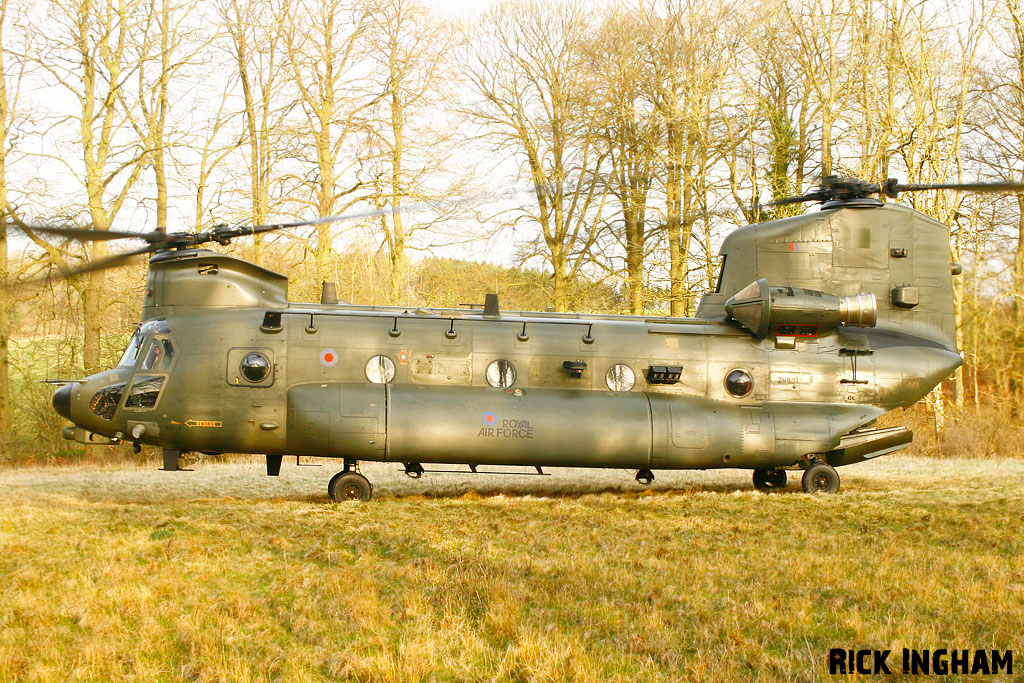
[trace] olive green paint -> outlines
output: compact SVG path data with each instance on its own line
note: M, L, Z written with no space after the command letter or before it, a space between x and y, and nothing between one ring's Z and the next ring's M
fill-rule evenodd
M287 278L229 256L199 249L162 252L152 258L142 319L166 319L170 333L145 339L135 365L140 366L150 344L169 338L175 351L168 368L118 367L61 389L75 426L66 436L90 443L108 437L180 451L288 454L399 462L674 469L731 467L773 469L823 461L840 466L899 449L911 440L907 429L865 430L882 413L915 403L960 364L954 336L951 268L946 227L908 208L891 205L832 209L741 228L728 236L721 249L725 262L718 291L705 296L694 319L501 311L496 317L478 309L440 309L287 303ZM99 388L144 377L166 377L154 407L134 410L123 400L110 421L93 413L89 403ZM366 362L379 354L391 359L395 378L385 385L369 382ZM269 375L250 383L240 371L241 360L255 351L270 361ZM605 374L616 363L630 367L636 380L632 391L610 391ZM507 387L489 387L486 368L497 359L510 362L516 381ZM748 373L753 385L746 397L731 396L724 379L737 368ZM646 381L650 366L680 367L678 383L659 384ZM577 378L562 366L567 361L583 361L587 366Z

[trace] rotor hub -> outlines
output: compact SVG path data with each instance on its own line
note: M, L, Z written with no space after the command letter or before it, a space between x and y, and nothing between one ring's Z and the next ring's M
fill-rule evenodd
M784 197L769 202L763 206L772 207L807 202L816 202L821 204L823 209L844 208L875 208L883 206L883 202L874 195L882 195L894 199L901 193L940 189L976 192L1024 192L1024 183L1004 181L988 182L911 184L900 184L896 178L888 178L880 183L871 183L854 178L845 178L835 175L823 177L817 186L800 196Z

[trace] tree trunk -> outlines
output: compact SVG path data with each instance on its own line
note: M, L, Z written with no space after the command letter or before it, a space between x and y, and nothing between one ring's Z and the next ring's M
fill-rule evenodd
M953 285L955 332L956 348L963 351L964 341L963 318L964 288L962 278L954 278ZM958 409L957 418L962 417L965 406L964 368L962 364L954 372L950 381L953 393L954 404Z
M635 315L642 315L644 308L643 285L643 229L642 222L635 211L626 208L623 212L626 241L626 254L627 280L629 292L630 312Z
M157 227L167 228L168 193L166 171L166 151L165 128L166 118L169 107L168 84L172 68L172 58L170 44L170 0L164 0L161 7L160 38L160 54L161 66L155 115L155 124L152 136L153 149L152 154L157 194L156 201ZM144 94L140 92L140 97Z
M403 118L404 108L400 93L401 75L396 64L392 63L391 76L391 125L393 137L393 145L391 151L391 224L393 235L391 258L391 302L396 305L404 298L403 293L405 281L405 257L406 237L401 210L404 191L402 174L404 147L404 122Z
M239 17L238 33L235 37L235 57L242 88L245 126L245 135L248 141L250 161L250 196L253 225L263 224L266 217L262 183L263 175L262 163L263 157L260 147L260 143L264 133L263 126L257 127L256 116L256 102L249 71L249 58L245 33L246 28ZM257 265L262 265L263 240L261 235L254 235L254 259Z
M332 215L334 211L335 173L331 142L330 121L333 114L333 102L325 102L318 113L317 119L320 129L315 132L319 181L317 185L318 213L319 217L327 217ZM332 278L332 265L334 228L330 223L317 226L317 239L315 255L318 284ZM326 96L333 99L333 93Z
M552 298L554 310L558 312L564 312L568 310L568 284L567 269L565 259L559 254L553 254L553 263Z
M1 0L0 5L0 450L5 450L10 435L11 413L9 374L9 354L10 322L13 303L9 282L9 267L7 236L8 210L6 180L6 155L8 148L8 137L10 121L10 102L7 95L3 32L7 8L7 0Z
M679 267L678 274L681 299L677 296L672 299L680 302L679 310L672 313L673 316L687 316L693 314L693 297L687 284L687 278L693 229L696 219L694 184L698 181L697 175L694 171L697 142L696 136L692 130L687 133L684 170L682 181L682 192L681 221L679 235Z
M100 271L83 274L83 287L79 290L82 303L84 338L83 354L84 368L86 374L93 374L100 371L101 341L102 327L101 323L103 299L102 295L105 278L105 273Z
M945 431L945 417L946 417L944 396L942 392L941 384L927 395L927 403L931 408L933 413L934 433L936 441L936 447L939 448Z
M681 238L682 188L681 179L682 157L682 133L678 121L668 119L666 123L668 158L666 173L666 228L669 247L670 315L680 317L685 315L685 302L684 298L685 286L684 257L681 251Z
M397 207L392 210L392 226L394 233L394 238L390 256L391 272L390 303L398 306L403 298L405 270L405 235L404 235L401 215Z
M1015 330L1021 330L1024 325L1024 195L1017 195L1018 209L1018 220L1016 245L1013 268L1013 318ZM1016 400L1015 405L1019 404L1024 398L1024 353L1016 348L1013 358L1013 362L1009 372L1012 395Z
M5 447L10 433L11 419L10 387L9 382L9 347L11 310L13 304L8 283L9 274L8 269L7 223L8 219L7 212L6 190L4 182L3 160L0 158L0 450Z

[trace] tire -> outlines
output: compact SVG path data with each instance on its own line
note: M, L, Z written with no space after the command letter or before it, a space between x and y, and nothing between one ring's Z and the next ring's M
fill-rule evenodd
M753 483L755 488L762 491L767 491L780 490L785 488L787 484L787 474L785 470L779 469L768 470L764 469L755 469L753 472Z
M802 487L804 491L811 494L826 493L832 494L838 492L840 488L840 479L837 471L832 467L824 463L817 463L806 469L802 478Z
M370 501L372 495L372 485L363 475L352 472L340 472L331 479L327 491L334 502Z

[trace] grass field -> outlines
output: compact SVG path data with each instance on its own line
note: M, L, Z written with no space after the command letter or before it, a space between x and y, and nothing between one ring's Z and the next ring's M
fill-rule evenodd
M387 466L366 467L378 497L369 504L328 505L324 491L333 469L286 467L280 480L261 478L258 465L206 465L190 473L160 473L145 469L25 469L0 472L0 680L305 681L716 681L826 680L829 647L893 649L890 665L898 672L900 647L1014 650L1014 674L1024 671L1024 460L941 460L892 457L843 469L843 491L836 496L806 497L794 481L784 493L754 493L747 472L659 474L654 490L642 493L627 473L556 470L552 478L430 476L413 483Z

